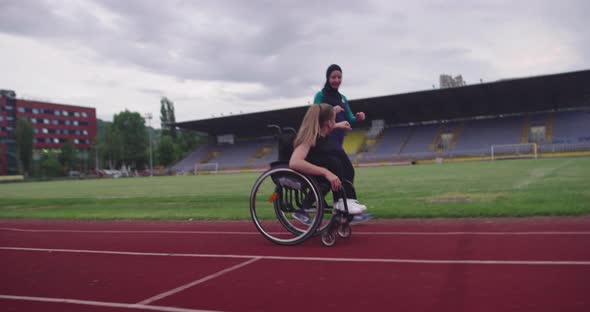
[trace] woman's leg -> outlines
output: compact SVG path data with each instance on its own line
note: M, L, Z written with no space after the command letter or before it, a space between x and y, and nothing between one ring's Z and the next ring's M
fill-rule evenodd
M343 179L350 182L341 181L348 186L347 193L347 197L350 198L357 199L356 193L353 186L354 182L355 172L354 168L348 156L344 150L340 150L337 155L338 158L341 164L342 175Z
M343 175L346 180L350 181L350 183L354 183L355 172L354 168L348 156L344 150L340 150L338 156L342 164ZM366 213L362 213L364 214L355 215L351 223L352 225L364 222L373 219L371 215ZM347 198L358 199L353 185L343 181L343 182L350 186L350 190L347 190Z
M308 159L309 162L318 166L326 168L340 178L347 198L356 199L356 193L352 184L344 181L351 178L350 174L347 175L346 173L345 165L343 165L341 155L336 156L327 156L320 159ZM341 192L333 192L334 201L337 201L341 197ZM323 180L328 181L322 177Z
M342 172L344 179L348 180L352 183L354 183L355 171L353 166L348 156L344 150L340 150L337 155L337 156L341 163L342 167Z

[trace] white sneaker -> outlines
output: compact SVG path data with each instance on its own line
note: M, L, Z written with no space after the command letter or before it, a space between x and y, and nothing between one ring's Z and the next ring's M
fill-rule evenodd
M364 205L360 205L356 200L348 199L347 198L347 202L348 210L349 214L359 214L363 212L366 208ZM345 209L343 199L340 199L336 202L334 202L333 208L340 211L345 211Z
M362 210L360 211L364 211L368 208L366 206L359 203L358 200L354 199L347 199L347 204L350 210L351 205L352 206L357 206Z

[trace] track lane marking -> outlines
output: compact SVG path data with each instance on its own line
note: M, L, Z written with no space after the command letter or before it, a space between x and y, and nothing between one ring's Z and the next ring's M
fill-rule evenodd
M590 231L500 231L463 231L431 232L409 231L355 231L353 235L373 235L428 236L442 236L471 235L508 236L512 235L517 236L542 235L590 235ZM85 233L108 234L192 234L215 235L260 235L260 232L236 231L180 231L158 230L151 231L147 230L72 230L58 229L54 230L36 229L8 228L0 228L0 230L18 232L43 233ZM277 232L271 232L271 234L281 234Z
M268 260L303 261L339 262L374 263L401 263L424 264L477 264L488 265L492 264L501 265L547 265L590 266L590 261L572 261L528 260L481 260L475 259L459 260L445 259L447 260L429 259L380 258L357 258L335 257L297 257L281 256L259 255L243 255L221 254L174 253L142 252L111 251L105 250L54 249L42 248L11 247L0 247L0 250L20 251L74 253L93 254L127 255L134 256L153 256L176 257L213 258L228 258Z
M211 280L220 276L243 267L255 262L261 259L261 257L257 257L230 267L189 283L170 290L146 299L137 303L137 304L141 305L145 305L150 304L155 301L157 301L175 294L197 285L201 284L207 281Z
M183 308L167 306L162 306L138 304L133 304L113 302L98 301L61 298L40 297L30 296L21 296L0 294L0 299L10 300L29 301L38 302L61 303L83 305L101 307L108 307L130 309L136 309L157 311L170 312L216 312L212 310L206 310Z

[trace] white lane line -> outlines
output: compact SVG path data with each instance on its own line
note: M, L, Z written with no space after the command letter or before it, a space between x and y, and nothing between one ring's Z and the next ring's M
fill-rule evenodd
M192 282L173 289L157 295L144 300L138 303L138 304L142 305L146 305L158 300L160 300L164 298L185 290L192 287L213 279L223 275L227 273L243 267L248 265L261 259L261 257L257 257L252 259L251 259L218 272Z
M353 235L372 235L427 236L442 236L465 235L475 235L506 236L553 235L590 235L590 231L515 231L511 232L491 231L461 231L439 232L398 231L355 231ZM260 232L236 231L180 231L158 230L151 231L147 230L64 230L58 229L54 230L36 229L8 228L0 228L0 230L19 232L44 233L83 233L126 234L191 234L214 235L260 235ZM271 234L281 234L277 232L271 232Z
M152 230L154 231L146 230L69 230L57 229L53 230L41 229L33 229L11 228L0 228L0 230L9 231L21 232L42 233L94 233L117 234L197 234L220 235L260 235L260 232L232 231L185 231L163 230Z
M566 265L589 266L590 261L551 261L543 260L539 261L531 260L458 260L448 259L444 260L428 259L379 258L350 258L328 257L300 257L278 256L256 255L209 254L181 253L158 253L113 251L99 250L56 249L13 247L0 247L0 250L44 252L79 253L142 256L157 256L180 257L211 258L228 258L251 259L298 261L342 262L367 263L401 263L424 264L480 264L485 265L490 264L527 265Z
M236 258L249 259L258 257L259 256L241 255L235 255L213 254L197 254L175 253L142 252L113 251L103 250L88 250L66 249L57 249L37 248L15 247L0 247L0 250L26 251L43 252L50 252L72 253L95 254L123 255L136 256L158 256L181 257L189 257L212 258Z
M132 304L112 302L96 301L59 298L25 296L5 295L0 294L0 299L12 300L29 301L40 302L61 303L83 305L90 306L107 307L120 308L133 309L148 310L170 312L215 312L211 310L204 310L184 308L164 306L147 305L137 304Z
M523 231L505 232L483 231L474 231L476 232L468 231L444 232L420 232L386 231L384 232L352 232L356 235L397 235L404 236L402 235L415 236L442 236L465 235L479 235L486 236L484 235L497 236L510 236L512 235L517 236L540 235L590 235L590 231Z

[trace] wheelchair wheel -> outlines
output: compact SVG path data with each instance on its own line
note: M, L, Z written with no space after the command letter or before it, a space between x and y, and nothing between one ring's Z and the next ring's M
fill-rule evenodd
M314 234L323 220L324 207L322 198L318 188L314 181L306 176L286 167L270 168L258 178L253 187L250 197L250 211L252 219L263 236L275 243L283 245L293 245L301 243Z
M328 231L324 231L321 235L321 240L324 246L330 247L334 245L336 241L336 235L333 231L327 230Z
M286 214L284 209L280 208L288 201L283 201L277 200L275 203L275 212L279 221L287 230L296 235L298 235L305 231L305 228L301 229L300 222L291 222L294 216ZM325 231L329 225L331 221L332 215L332 208L327 206L325 201L323 201L323 216L313 236L321 235ZM286 193L288 197L292 191L291 189L286 191L279 186L278 186L276 190L278 194L284 194ZM312 213L316 210L315 203L311 203L311 207L307 207L307 211ZM301 208L304 198L301 198L296 204ZM319 194L323 194L321 191Z
M343 224L338 225L338 235L342 238L348 238L351 236L352 232L350 225L347 223Z

